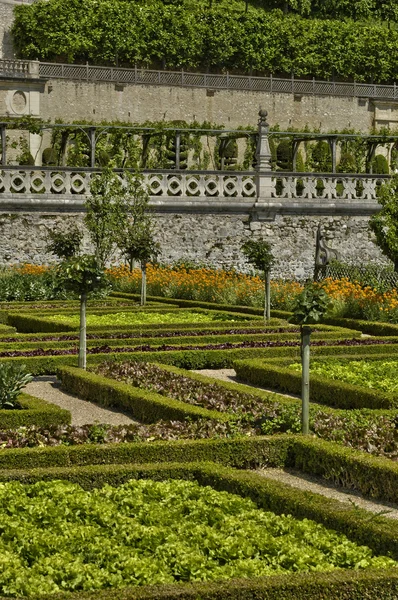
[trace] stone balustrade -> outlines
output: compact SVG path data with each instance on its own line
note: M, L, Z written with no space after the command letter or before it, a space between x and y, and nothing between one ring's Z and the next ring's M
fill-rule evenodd
M39 63L35 61L25 61L13 59L0 59L0 77L30 78L34 76L39 77Z
M169 199L173 198L220 199L251 199L259 201L312 200L320 201L327 200L376 202L379 187L387 177L380 175L342 174L305 174L278 172L238 172L200 171L159 171L144 171L144 180L150 195L155 198ZM15 194L28 196L44 194L56 197L63 194L68 197L88 195L91 178L100 171L94 169L51 167L15 167L7 166L0 169L0 203L6 198L11 198ZM257 196L257 181L260 178L267 181L268 197Z
M200 171L149 171L144 173L144 180L150 195L156 197L172 197L233 198L253 198L257 195L253 172L228 173ZM90 182L93 176L100 171L93 169L72 169L57 167L53 168L33 167L2 167L0 171L0 202L6 196L14 194L24 194L30 196L34 194L59 195L60 194L68 196L89 194Z

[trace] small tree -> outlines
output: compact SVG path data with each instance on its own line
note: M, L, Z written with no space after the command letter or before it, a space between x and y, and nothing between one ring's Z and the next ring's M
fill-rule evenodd
M253 240L248 240L242 245L241 249L248 261L250 263L257 269L264 272L265 286L264 318L265 323L270 319L270 271L274 261L274 258L271 252L271 247L269 243L261 240L257 241Z
M62 259L68 259L78 254L81 246L83 235L81 230L76 225L72 224L63 229L57 228L48 232L48 239L46 247L46 251L52 253Z
M119 248L128 261L130 266L130 271L132 270L134 261L139 261L142 273L141 288L141 305L146 305L146 275L147 263L157 258L160 248L154 237L154 225L153 220L149 212L149 195L147 190L143 184L143 177L138 173L128 176L128 182L129 194L124 201L118 228L117 240L117 244Z
M389 258L394 264L394 270L398 273L398 175L394 175L390 181L381 186L379 190L378 202L381 206L381 210L370 218L369 225L376 238L376 243L380 248L383 254Z
M302 434L309 434L309 388L310 346L311 324L319 323L321 319L330 306L331 302L329 297L324 289L315 284L310 284L305 287L302 293L298 296L291 321L300 325L301 347L302 377Z
M84 370L86 367L86 314L87 298L90 293L106 286L106 280L103 268L98 265L97 257L93 255L84 255L73 257L61 263L57 269L58 278L62 286L75 292L80 296L80 325L78 366Z
M105 168L101 175L94 175L90 183L90 190L91 194L85 201L86 210L85 223L94 246L96 259L99 267L104 268L107 260L111 257L116 245L117 232L120 225L120 221L124 213L124 204L129 193L129 187L124 180L117 175L111 168Z

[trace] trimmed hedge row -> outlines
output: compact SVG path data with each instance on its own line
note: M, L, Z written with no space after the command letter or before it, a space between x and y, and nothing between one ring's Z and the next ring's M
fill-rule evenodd
M300 346L285 346L273 348L244 348L229 350L190 350L160 351L121 353L116 354L102 353L87 356L87 364L91 366L113 356L117 361L130 360L156 362L175 365L182 368L191 369L232 368L236 360L240 360L260 358L264 360L277 357L284 358L289 357L295 360L300 360ZM46 356L0 358L0 362L17 362L26 364L30 373L37 375L56 373L57 369L62 366L77 366L77 355L66 355ZM397 344L388 344L381 346L377 345L360 347L363 357L373 356L384 359L392 357L396 358ZM312 355L321 356L325 355L340 356L354 355L358 353L358 347L336 346L313 346Z
M355 329L368 334L376 336L398 336L398 324L394 324L381 322L371 322L365 320L333 317L323 319L323 324L327 324L350 329ZM263 315L263 309L245 306L227 305L218 305L214 303L202 302L191 300L173 299L154 296L148 296L148 299L155 300L159 302L167 302L175 304L181 307L193 306L199 306L203 308L216 308L219 310L232 310L235 312L245 312L259 315ZM271 316L285 319L289 319L293 313L288 311L273 309L271 312ZM139 299L139 294L130 294L122 292L112 292L111 296L128 299Z
M87 348L99 347L104 345L112 347L129 347L147 345L156 346L171 345L175 346L184 345L197 345L229 343L235 343L247 341L273 341L298 340L299 333L261 333L254 330L247 334L218 334L195 336L148 337L134 337L133 331L130 338L109 338L105 337L96 339L87 339ZM76 347L78 340L52 341L20 341L20 337L13 341L1 342L0 336L0 353L3 351L26 351L39 348L47 350L52 349L59 349ZM333 331L320 331L312 334L314 340L331 340L350 339L360 336L360 332L353 332L341 329Z
M260 436L252 438L187 440L150 442L139 442L101 445L87 444L72 446L65 446L7 449L0 453L0 469L3 474L7 471L21 471L47 468L73 467L89 465L136 464L146 463L211 461L236 468L279 467L293 468L309 474L318 476L347 488L356 490L367 496L381 500L395 502L398 496L398 464L388 458L378 457L314 437L306 437L299 435L281 434L276 436Z
M353 328L359 330L364 333L375 336L398 336L398 324L387 323L383 322L375 322L357 319L341 318L324 318L323 321L326 324L349 328Z
M40 427L48 427L52 425L59 425L70 424L71 420L71 414L68 410L62 409L55 405L44 400L23 393L19 396L18 400L23 408L11 410L0 409L0 429L13 429L19 427L33 425Z
M16 332L16 328L12 326L5 324L4 324L0 322L0 336L5 334L14 333Z
M34 483L38 481L60 479L77 483L87 490L108 484L118 486L132 478L137 479L149 478L154 480L177 479L197 480L200 485L209 485L217 490L233 493L250 498L261 508L280 514L291 514L298 519L309 518L330 528L342 532L357 543L368 545L374 552L398 559L398 522L380 517L374 518L365 510L308 491L304 491L274 480L253 471L241 471L213 463L168 463L136 465L126 464L97 465L35 469L29 470L0 470L0 481L22 481L26 483Z
M91 401L107 407L117 407L127 411L142 423L153 423L159 420L184 420L188 418L194 419L203 418L215 419L226 422L234 416L203 408L180 401L143 389L72 367L64 367L57 370L57 375L61 382L63 388L83 399Z
M343 409L359 409L363 408L376 409L390 409L398 406L398 400L394 394L350 384L345 382L326 378L316 374L310 374L310 400L322 404ZM252 360L239 360L234 362L234 366L238 379L243 382L294 394L301 394L301 373L288 368L288 361L273 362L265 360L254 359Z
M146 586L142 588L128 588L69 593L54 594L50 596L41 596L39 600L229 600L363 600L367 599L388 600L395 600L398 596L398 574L394 568L389 570L373 570L359 571L337 570L333 572L323 573L300 574L248 579L232 579L225 582L213 582L157 586Z
M343 487L360 491L363 495L377 499L396 503L398 496L398 463L387 458L373 456L364 452L346 447L314 437L294 436L289 449L289 454L285 466L297 469L308 474L319 476Z
M177 462L181 463L203 461L210 461L237 468L283 467L290 459L292 436L282 435L278 436L260 436L251 438L186 440L170 441L118 443L101 445L89 444L70 446L65 445L14 449L6 449L0 453L0 470L27 470L39 468L79 466L101 464L132 464Z

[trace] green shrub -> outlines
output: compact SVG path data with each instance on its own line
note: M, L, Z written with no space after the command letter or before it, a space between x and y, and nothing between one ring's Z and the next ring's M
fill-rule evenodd
M387 159L384 155L378 154L372 159L371 163L372 173L377 174L389 174L389 167Z
M17 400L21 391L33 378L32 374L27 373L25 365L12 363L0 363L0 410L5 409L16 409L20 407Z
M52 425L58 425L69 424L71 421L71 415L69 411L58 407L41 399L23 393L18 396L18 404L20 408L12 410L6 409L0 409L0 429L13 429L24 426L35 425L45 427Z

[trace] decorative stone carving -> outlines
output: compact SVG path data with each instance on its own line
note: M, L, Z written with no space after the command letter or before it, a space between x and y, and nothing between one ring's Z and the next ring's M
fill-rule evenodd
M12 101L12 107L15 113L18 114L22 114L26 111L27 103L27 99L26 95L23 91L19 90L13 94Z

